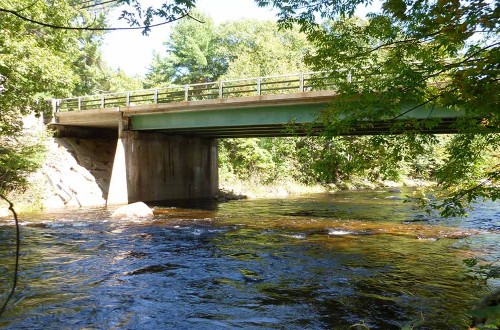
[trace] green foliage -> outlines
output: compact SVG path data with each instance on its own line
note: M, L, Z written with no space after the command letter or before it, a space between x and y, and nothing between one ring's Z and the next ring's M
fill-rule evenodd
M78 47L77 56L74 57L72 69L76 77L75 86L71 94L74 95L88 95L95 94L102 89L102 85L107 79L107 69L102 57L100 48L103 42L104 33L100 31L98 32L79 31L73 34L77 39ZM106 27L105 13L100 13L95 19L94 26L99 27Z
M401 175L426 176L435 174L444 190L440 201L433 203L447 215L466 209L467 204L479 198L499 198L500 161L498 154L500 139L497 135L482 135L477 133L499 128L499 4L480 0L471 2L383 1L379 12L370 14L366 21L351 17L356 8L368 1L331 2L323 0L256 0L260 6L272 6L278 11L279 25L288 29L280 30L270 22L229 22L216 27L208 17L192 11L196 2L192 0L167 1L157 6L141 6L140 0L120 0L115 5L124 8L122 17L134 26L144 24L146 34L156 17L163 22L189 16L195 17L180 21L174 28L164 56L156 55L147 79L147 85L196 82L246 76L270 75L310 69L330 71L329 79L340 92L321 119L327 128L322 138L269 139L227 142L226 159L236 162L227 167L238 174L265 168L270 173L265 180L287 175L304 179L299 173L310 173L315 181L328 183L363 175L373 178L396 178ZM104 13L91 4L88 10L66 1L38 2L17 1L2 3L0 17L4 28L0 32L0 94L0 136L20 131L18 115L43 107L35 100L48 96L65 96L73 92L88 94L101 90L135 89L142 87L136 78L128 78L121 71L111 72L101 61L99 49L103 34L84 31L72 33L63 29L48 29L29 21L41 21L56 26L82 25L92 21L93 27L105 27ZM365 126L367 121L401 119L402 104L410 111L418 111L418 105L436 106L465 110L466 117L457 123L456 129L464 134L443 145L438 138L416 134L422 129L429 129L439 124L438 120L408 121L393 125L394 133L405 129L407 134L372 137L346 138L332 137ZM29 19L22 19L12 13L22 14Z
M442 140L444 144L445 137L402 135L398 136L332 137L316 137L300 138L297 147L297 156L300 171L303 175L302 181L307 183L306 178L316 183L329 184L340 184L351 181L366 178L373 182L380 180L400 180L406 177L428 180L435 174L436 165L442 162L441 149L436 147L433 143L434 139ZM421 138L418 149L409 149L405 147L406 139Z
M73 55L67 56L78 52L75 38L63 31L52 31L22 20L6 13L0 12L0 18L2 25L0 32L0 43L2 50L0 54L0 107L2 114L0 120L4 132L9 124L8 120L12 115L3 116L9 112L19 111L23 114L36 107L36 100L50 95L60 96L69 94L73 88L76 78L72 71L72 65L75 59ZM29 8L30 12L38 19L58 24L59 23L74 18L74 11L68 3L64 2L58 3L58 9L43 2L35 2ZM18 1L13 3L6 3L2 6L8 6L17 11L31 3L27 1Z
M16 189L22 188L26 185L28 176L32 172L39 168L43 164L46 147L44 143L48 137L45 131L37 131L28 130L17 132L8 136L0 135L0 194L4 194Z
M409 133L404 135L383 137L334 137L327 135L323 137L268 138L258 139L229 139L220 141L220 151L221 177L229 176L255 181L257 177L262 183L290 179L304 183L337 184L361 177L367 177L372 180L390 179L395 180L407 175L425 179L435 173L436 167L442 160L431 155L437 150L437 138L433 136L423 136ZM218 26L211 24L210 18L202 17L210 24L202 25L195 21L184 21L177 24L172 33L173 38L167 43L167 57L156 54L148 75L150 87L154 84L167 84L171 82L191 82L196 77L211 76L215 79L233 79L245 77L272 75L309 70L303 59L317 52L304 34L296 28L280 31L275 23L250 20L227 22ZM212 71L213 65L206 67L206 63L219 61L217 68L226 68L218 73L223 76L218 76ZM199 36L189 47L186 43L196 30ZM185 58L181 58L174 54L184 54ZM200 44L213 46L209 47L199 47Z
M99 47L102 43L102 31L70 30L62 28L51 28L38 23L58 27L64 27L91 24L93 28L105 27L105 10L96 10L81 8L73 2L60 0L51 2L18 0L16 1L1 1L0 6L0 19L2 26L0 35L0 191L5 192L12 189L22 187L26 182L27 174L35 170L40 166L44 149L43 140L23 129L22 117L33 112L39 114L51 108L42 100L54 97L66 97L72 94L91 94L103 89L108 90L116 89L119 84L122 88L143 87L134 80L134 84L120 72L113 73L103 64Z
M148 71L144 80L144 84L146 88L168 87L173 82L173 78L175 75L175 71L173 65L168 57L161 57L161 55L155 51L153 54L153 58L151 64L148 69Z
M104 80L101 85L102 90L109 92L130 91L143 89L144 85L140 76L128 76L123 70L119 69L115 70L107 69L106 75Z
M73 55L78 53L78 45L75 37L63 31L46 29L6 13L0 11L0 19L2 26L0 33L0 179L0 191L5 192L25 183L27 173L37 168L40 164L40 155L44 149L38 140L24 139L23 134L21 117L32 111L41 111L46 105L39 101L45 97L66 95L71 92L77 79L71 67L77 58ZM29 12L32 18L56 24L62 24L67 21L75 18L75 12L68 2L58 1L52 5L42 2L16 1L12 2L2 3L1 7L19 11Z
M219 46L215 27L212 18L195 11L191 14L198 19L186 19L182 20L173 27L170 37L165 43L167 56L163 59L157 54L147 75L148 85L159 85L163 83L172 83L181 84L214 81L218 79L227 69L227 62L224 54Z
M254 179L254 176L259 177L259 180L267 181L274 171L275 165L269 151L259 145L259 140L250 138L248 139L225 139L221 141L219 148L220 160L222 160L227 172L233 173L238 177L247 180Z
M323 0L256 0L260 6L271 6L278 10L279 23L287 29L298 23L316 48L305 60L314 70L331 72L328 76L340 92L321 119L327 127L326 136L333 136L366 126L368 121L400 119L393 127L395 131L412 129L413 133L439 125L439 120L402 121L401 105L411 105L407 112L418 111L420 105L464 110L465 114L454 127L464 136L457 136L446 148L446 158L437 172L440 185L443 189L441 203L434 204L443 210L444 215L461 214L468 204L479 198L500 198L500 190L498 182L500 163L493 150L500 150L499 136L493 134L480 136L471 133L499 131L500 127L500 78L499 74L500 52L500 40L497 35L500 28L500 3L480 0L470 2L385 0L381 2L381 10L368 15L367 21L351 17L358 6L371 3L367 1L330 2ZM419 139L404 139L401 145L411 150L418 147ZM391 137L381 137L386 145L393 142ZM389 157L387 161L398 161L398 157ZM377 144L366 147L377 148Z
M307 40L305 34L299 33L298 28L287 30L279 30L278 26L273 22L268 21L242 20L244 21L227 22L219 27L219 39L222 48L226 54L229 62L228 67L222 78L225 79L238 79L244 77L257 77L284 74L307 71L308 69L304 62L304 56L312 50L312 46Z
M485 282L491 279L496 279L500 278L500 267L497 262L486 262L482 260L475 258L463 259L463 264L467 267L469 275L475 278Z
M160 1L157 6L150 5L144 6L144 2L140 0L116 0L116 5L123 9L120 18L126 20L130 26L144 26L143 33L147 35L151 29L151 27L161 25L172 22L185 17L189 17L190 11L194 8L196 0L170 0ZM155 20L157 19L161 20L158 22Z
M479 329L483 330L490 329L498 329L500 326L500 290L498 289L487 296L468 313L472 316L474 328L472 329ZM465 264L474 263L474 259L467 259ZM496 276L498 279L498 268ZM475 265L471 266L474 267Z
M304 55L311 51L311 46L305 35L296 30L280 31L275 23L251 20L227 22L216 27L210 18L196 11L194 15L204 22L203 24L193 20L182 20L174 26L169 40L165 43L167 56L155 55L146 78L148 87L163 85L171 83L180 84L213 81L220 79L231 79L291 73L308 70L303 61Z

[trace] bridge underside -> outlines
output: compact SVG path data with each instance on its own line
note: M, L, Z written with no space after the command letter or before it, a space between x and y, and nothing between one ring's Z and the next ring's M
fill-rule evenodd
M143 115L130 115L130 129L136 131L157 131L173 135L195 136L212 138L245 137L267 137L317 135L325 128L318 121L322 110L327 107L328 103L314 103L310 104L282 105L275 106L242 108L222 110L217 109L208 111L171 112ZM458 113L447 109L439 109L421 108L410 114L405 116L405 119L412 119L413 123L419 126L419 130L423 133L431 133L435 134L456 132L453 126ZM407 130L415 128L415 125L407 125L403 127L393 125L399 121L381 121L366 123L353 129L343 135L366 135L397 134ZM434 125L429 126L425 125L418 125L427 121L435 121ZM407 110L402 106L402 112Z
M302 136L320 135L324 130L324 126L316 124L278 124L274 125L241 126L239 127L223 126L206 128L166 129L161 129L156 131L170 135L189 136L208 138L224 138L279 137ZM351 136L377 135L400 134L412 129L415 126L408 126L397 129L392 126L392 123L386 122L379 122L377 123L371 123L363 127L354 128L347 133L341 133L338 135ZM424 125L419 125L418 131L425 134L446 134L457 133L457 129L454 127L455 119L445 118L439 121L432 129L426 129ZM422 123L422 121L416 120L416 124Z

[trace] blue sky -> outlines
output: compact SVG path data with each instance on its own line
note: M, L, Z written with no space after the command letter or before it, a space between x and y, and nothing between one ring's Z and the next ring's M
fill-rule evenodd
M106 62L113 68L119 68L131 75L138 74L142 75L146 72L147 68L151 61L153 50L160 51L164 49L162 43L166 41L168 37L171 25L166 25L153 29L149 36L143 36L140 31L114 31L107 34L105 38L103 49L103 55ZM197 8L212 17L216 24L229 20L233 20L249 18L260 19L264 20L271 19L275 19L273 12L268 8L260 8L255 4L254 0L197 0ZM115 20L111 19L111 23L116 22Z

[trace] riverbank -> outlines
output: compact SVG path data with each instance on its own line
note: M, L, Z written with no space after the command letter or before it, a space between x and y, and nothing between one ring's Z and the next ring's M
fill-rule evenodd
M397 191L401 188L406 187L410 188L429 187L436 185L436 183L431 181L409 178L405 178L399 181L384 180L372 181L365 179L360 179L336 184L322 185L318 184L312 185L307 185L291 180L286 180L277 182L270 184L264 184L256 182L239 180L234 178L227 180L223 178L220 183L220 187L218 197L219 200L235 200L249 198L249 199L262 198L284 198L307 194L351 190L391 189Z

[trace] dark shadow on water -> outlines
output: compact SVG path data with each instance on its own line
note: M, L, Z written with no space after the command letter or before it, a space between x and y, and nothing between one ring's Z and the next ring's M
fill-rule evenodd
M148 206L153 207L171 207L191 209L211 210L217 210L220 202L215 199L211 198L204 199L170 200L155 201L151 201L145 202Z

